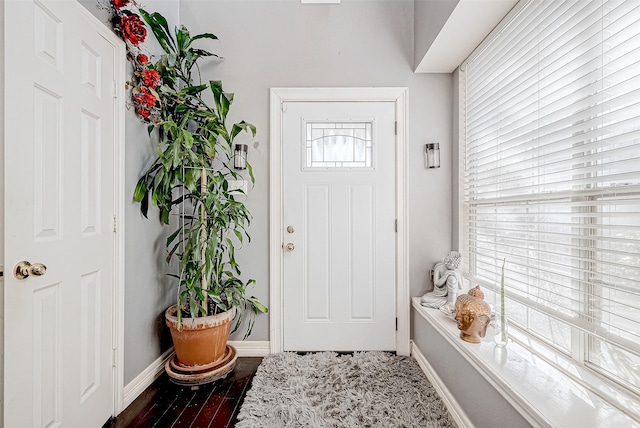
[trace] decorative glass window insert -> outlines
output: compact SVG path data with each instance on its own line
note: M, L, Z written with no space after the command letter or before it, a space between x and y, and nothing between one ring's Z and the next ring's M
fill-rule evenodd
M305 158L305 169L314 168L372 168L373 147L372 132L373 122L306 122Z

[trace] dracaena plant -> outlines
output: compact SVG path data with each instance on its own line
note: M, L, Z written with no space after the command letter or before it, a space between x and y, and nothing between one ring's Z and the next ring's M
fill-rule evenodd
M186 27L180 26L171 32L165 18L158 13L147 13L128 0L110 0L113 26L125 41L134 72L129 84L132 104L142 121L147 124L149 135L156 131L159 138L157 156L138 181L133 198L140 204L142 214L147 217L150 203L158 208L161 223L170 224L171 212L180 212L177 228L167 239L167 263L179 259L180 275L171 275L178 279L178 329L184 316L194 317L210 315L236 307L238 313L234 329L239 328L245 310L250 314L246 337L251 333L256 313L268 311L255 297L246 295L247 288L256 282L251 279L244 282L235 255L236 249L251 240L247 230L252 217L244 203L237 198L238 191L231 188L230 181L242 178L232 168L234 140L241 133L256 134L255 126L243 121L227 126L227 115L233 101L233 94L224 92L221 81L201 81L199 62L205 58L218 56L213 53L197 47L195 42L217 40L216 36L210 33L191 35ZM146 22L164 52L156 61L151 61L140 47L147 34L139 15ZM251 165L246 163L252 185L254 181Z

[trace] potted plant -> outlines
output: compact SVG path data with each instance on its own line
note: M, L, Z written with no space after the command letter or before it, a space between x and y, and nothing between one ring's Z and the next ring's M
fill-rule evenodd
M198 40L217 40L216 36L210 33L191 35L183 25L171 32L163 15L137 9L165 52L154 63L138 48L147 31L128 0L110 0L114 27L126 42L134 71L131 83L132 102L143 122L147 123L149 135L155 131L159 138L157 156L139 180L135 189L134 200L139 202L142 214L147 217L150 203L158 208L161 222L170 226L170 214L179 208L179 222L166 241L168 263L175 258L179 261L178 283L177 302L166 311L166 320L171 330L178 361L185 366L206 365L221 358L225 350L231 323L235 318L234 331L239 328L246 313L250 315L245 338L251 333L256 314L268 310L255 297L246 295L247 288L256 282L252 279L244 281L235 256L237 248L250 240L247 230L251 220L251 214L229 182L243 178L232 169L235 138L243 132L255 137L256 127L243 121L227 126L227 115L233 101L233 94L225 93L219 80L202 83L198 64L201 59L218 56L193 45ZM195 345L195 351L183 350L184 344L192 344L197 336L206 336L206 340L216 340L215 344ZM252 185L255 179L248 162L246 166Z

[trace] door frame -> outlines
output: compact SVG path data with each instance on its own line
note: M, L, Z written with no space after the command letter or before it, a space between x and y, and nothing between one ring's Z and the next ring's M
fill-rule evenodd
M124 226L126 193L125 182L125 114L126 110L125 95L126 47L122 40L102 22L82 5L75 1L69 3L93 26L96 32L114 47L114 99L114 119L115 131L113 182L114 186L114 231L113 235L114 249L113 283L112 355L102 357L112 361L113 390L112 411L114 416L124 410L124 309L125 259L125 230ZM4 172L5 161L4 157L5 137L4 125L5 121L5 78L4 65L0 67L0 93L2 100L0 104L0 163ZM4 385L4 276L0 276L0 360L0 379ZM4 239L4 190L5 186L4 177L0 177L0 236ZM2 64L6 64L4 47L5 43L4 31L0 31L0 57ZM2 396L3 388L0 388L0 426L4 420L4 400ZM0 1L0 23L5 21L5 3ZM0 251L0 263L7 272L4 256L4 245Z
M410 309L409 262L408 153L407 147L408 135L408 88L404 87L360 88L271 88L270 93L270 226L269 241L270 268L269 307L270 314L269 323L270 353L282 352L284 348L284 259L283 244L284 230L283 215L284 211L283 198L284 173L282 156L284 148L283 133L283 110L285 102L393 102L395 106L396 135L395 162L395 173L396 177L395 190L396 195L395 206L397 222L395 271L397 332L396 330L396 354L401 355L410 355Z

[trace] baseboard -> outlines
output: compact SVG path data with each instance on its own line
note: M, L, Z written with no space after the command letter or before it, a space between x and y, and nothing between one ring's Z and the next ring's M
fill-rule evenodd
M124 387L124 399L122 411L127 408L132 402L162 374L166 363L173 353L173 347L164 353ZM236 348L238 357L264 357L270 353L270 345L269 341L229 341L228 343Z
M462 408L430 364L415 343L411 340L411 354L423 371L446 406L459 428L473 428L474 426Z
M266 356L270 354L270 341L229 341L228 344L234 346L237 352L238 357L262 357Z
M165 364L169 359L173 353L173 347L172 347L166 351L130 382L124 387L124 401L122 410L126 409L132 402L162 374Z

